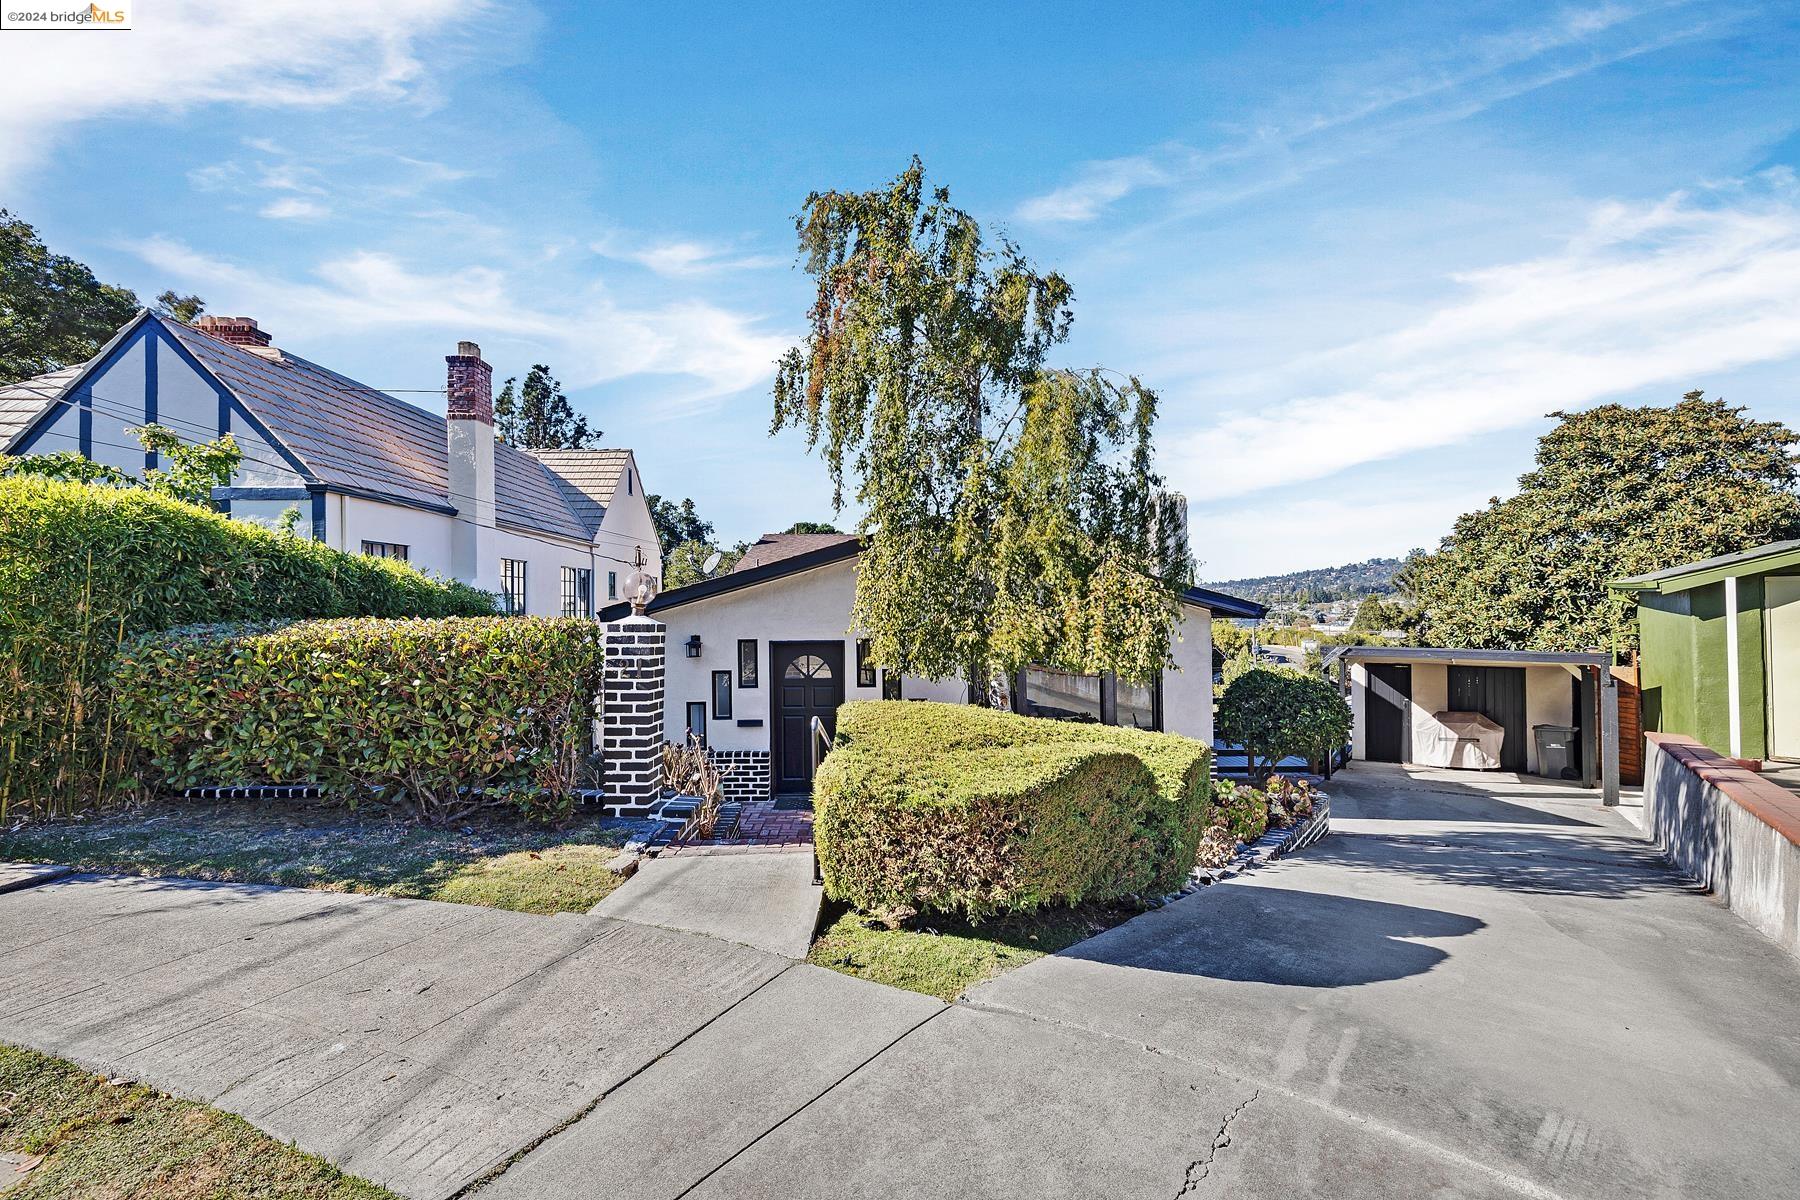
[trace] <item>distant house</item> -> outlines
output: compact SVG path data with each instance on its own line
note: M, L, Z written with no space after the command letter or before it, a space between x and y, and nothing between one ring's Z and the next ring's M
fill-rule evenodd
M634 569L660 578L661 552L635 459L630 450L526 451L495 441L490 368L474 342L462 342L446 360L447 418L398 399L271 344L271 337L249 318L204 316L192 326L145 311L126 324L91 361L0 389L0 453L19 455L75 451L90 459L135 472L157 464L125 431L154 421L197 443L231 432L245 455L238 473L213 495L216 508L235 518L271 524L298 508L300 531L341 550L407 559L422 569L497 593L507 611L545 615L586 615L625 592L625 580Z
M646 613L665 625L664 737L678 743L692 733L704 739L724 772L727 794L740 799L811 791L810 721L816 717L832 731L838 706L849 700L892 699L967 702L970 688L962 680L928 680L881 670L869 660L867 642L850 629L861 541L847 534L765 535L729 573L656 595ZM1174 732L1212 742L1212 616L1260 619L1263 606L1196 587L1185 592L1174 665L1151 686L1135 686L1112 678L1029 668L1014 685L1015 704L1028 713ZM629 615L629 604L619 604L601 613L608 621Z
M1645 731L1688 735L1726 756L1758 759L1800 759L1800 541L1783 541L1612 582L1611 588L1636 600L1640 643L1640 680Z

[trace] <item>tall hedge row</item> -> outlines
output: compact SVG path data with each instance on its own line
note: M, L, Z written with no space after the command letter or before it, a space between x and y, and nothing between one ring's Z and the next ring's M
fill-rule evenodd
M430 620L353 619L250 626L212 625L144 635L124 645L116 660L119 717L159 784L170 787L312 782L351 804L366 797L410 805L429 820L456 819L476 808L510 803L535 816L562 816L590 751L593 705L602 683L602 631L595 621L577 618L492 617Z
M849 703L839 713L835 746L815 780L815 838L828 895L875 913L952 912L978 918L996 913L1171 890L1190 869L1209 814L1211 757L1204 744L1179 736L1023 717L969 706L890 701Z
M492 597L464 585L434 581L404 563L334 551L313 541L258 527L140 489L110 488L28 477L0 477L0 814L71 812L114 796L124 777L124 750L110 689L114 654L134 634L188 623L293 617L474 615L493 612Z

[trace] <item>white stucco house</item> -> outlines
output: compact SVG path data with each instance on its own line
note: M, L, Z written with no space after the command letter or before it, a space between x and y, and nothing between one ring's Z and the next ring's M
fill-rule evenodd
M249 318L203 316L192 326L143 310L87 363L0 388L0 453L23 455L68 451L133 472L157 465L126 430L156 422L197 443L231 433L245 455L229 486L214 490L214 505L234 518L274 524L290 509L299 509L301 530L339 550L404 558L428 572L495 592L508 612L590 616L610 599L625 595L625 579L635 569L660 579L661 551L635 458L630 450L523 451L495 439L491 371L474 342L462 342L446 360L447 416L412 405L271 344L271 336Z
M854 535L765 535L729 573L653 596L645 613L664 626L663 737L679 744L692 732L702 737L721 768L727 793L734 800L810 792L812 762L807 737L813 716L834 730L836 707L849 700L893 699L967 702L970 693L964 681L901 677L868 663L865 644L850 626L860 544ZM1023 711L1037 715L1072 717L1183 734L1211 743L1213 718L1211 618L1215 616L1261 618L1262 605L1195 587L1186 592L1174 664L1153 687L1132 687L1114 679L1029 669L1023 677ZM607 621L629 616L628 602L602 610Z

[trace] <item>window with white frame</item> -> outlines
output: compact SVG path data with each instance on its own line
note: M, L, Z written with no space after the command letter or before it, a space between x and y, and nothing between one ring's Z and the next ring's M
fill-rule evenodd
M503 612L509 615L525 614L527 601L527 563L523 560L508 559L502 558L501 563L501 600Z
M607 574L607 597L609 601L618 600L618 573L610 570Z
M561 570L561 614L565 617L591 617L593 613L592 569L563 566Z

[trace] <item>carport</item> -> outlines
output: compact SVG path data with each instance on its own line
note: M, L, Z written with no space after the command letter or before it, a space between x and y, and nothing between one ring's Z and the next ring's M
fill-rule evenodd
M1347 690L1353 712L1352 758L1367 761L1413 763L1415 747L1444 736L1445 727L1436 714L1447 712L1477 712L1502 728L1501 769L1523 774L1542 774L1533 729L1541 724L1575 729L1573 764L1581 786L1602 788L1604 804L1615 805L1619 798L1619 739L1618 695L1610 656L1605 653L1355 646L1335 648L1325 661L1336 662L1340 684Z

